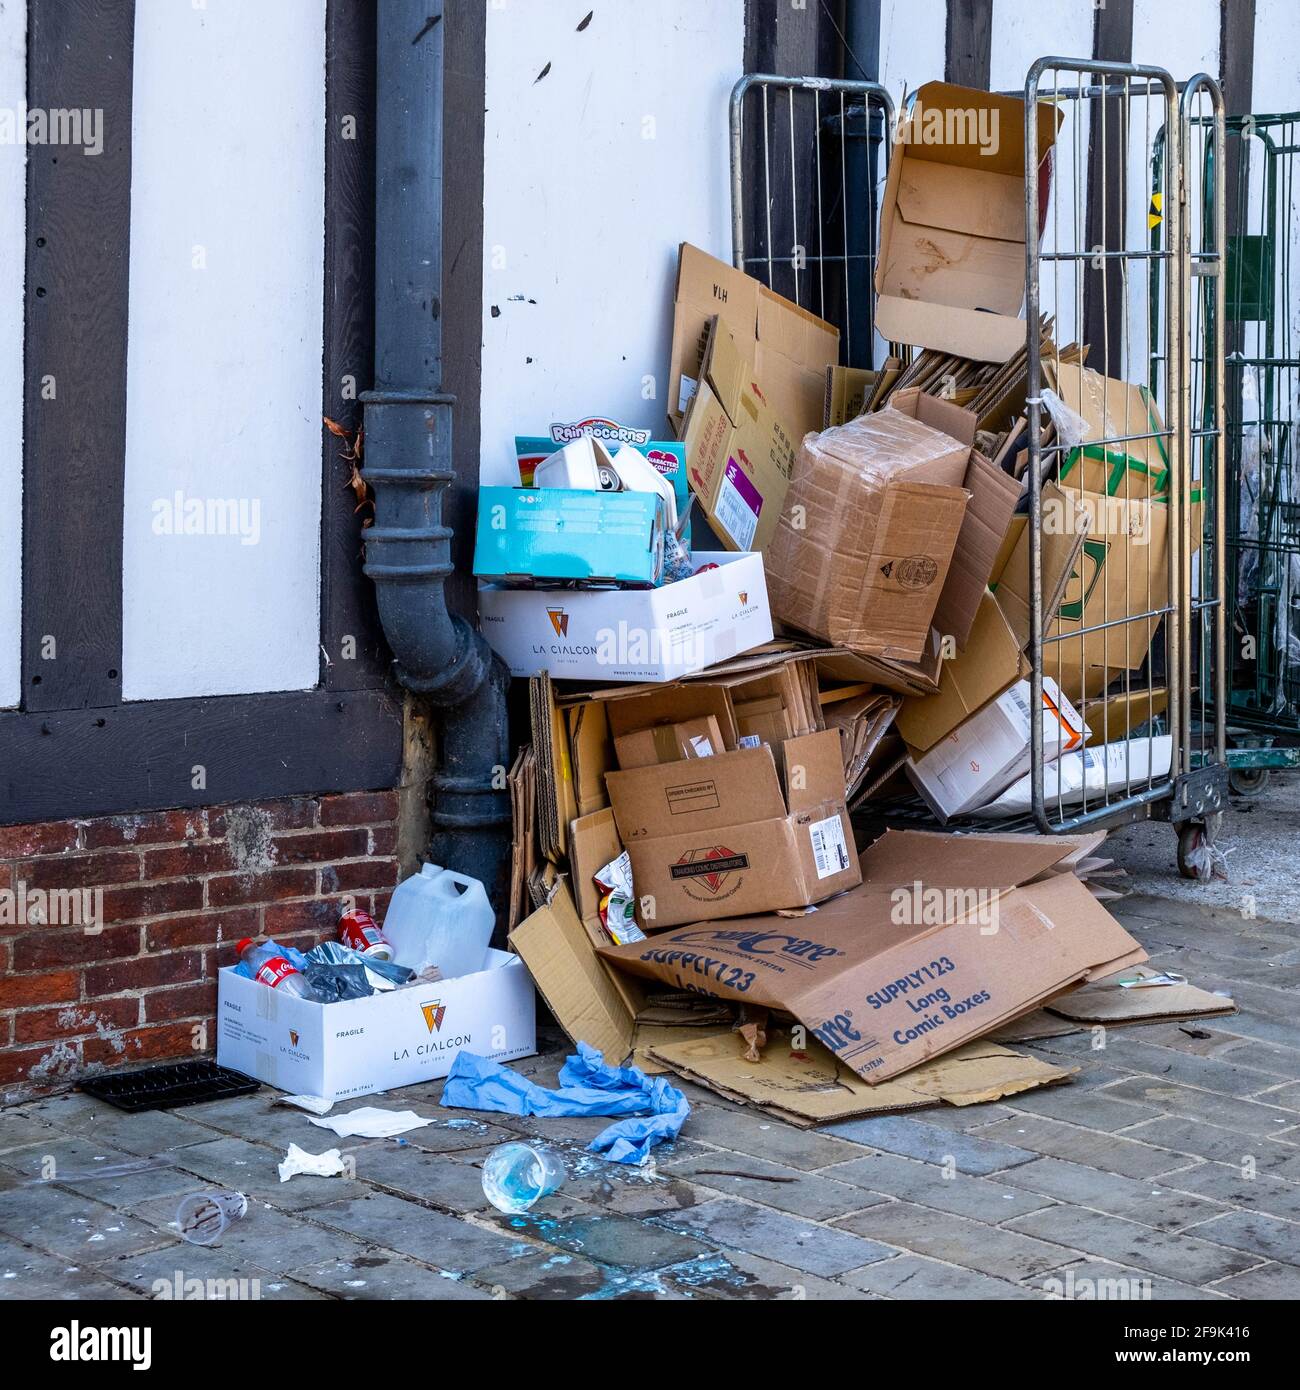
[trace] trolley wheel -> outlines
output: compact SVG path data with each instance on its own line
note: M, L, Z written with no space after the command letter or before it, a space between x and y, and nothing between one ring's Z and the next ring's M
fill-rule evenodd
M1270 768L1236 768L1229 771L1229 783L1231 792L1237 796L1254 797L1261 793L1269 781Z
M1211 852L1222 820L1222 813L1215 813L1201 821L1190 821L1178 826L1177 861L1180 875L1187 879L1209 883L1213 876L1213 856Z

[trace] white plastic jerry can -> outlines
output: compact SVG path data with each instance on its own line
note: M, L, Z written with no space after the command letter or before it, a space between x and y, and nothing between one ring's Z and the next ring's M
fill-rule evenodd
M393 961L419 973L435 965L445 979L474 973L483 969L496 918L482 882L434 864L425 864L419 872L398 884L384 920L382 931L393 948Z

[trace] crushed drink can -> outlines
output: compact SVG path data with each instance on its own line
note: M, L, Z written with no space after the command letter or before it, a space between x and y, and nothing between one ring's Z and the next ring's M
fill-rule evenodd
M392 947L383 936L377 924L369 914L358 908L345 913L339 922L339 938L344 945L376 960L390 961L393 956Z

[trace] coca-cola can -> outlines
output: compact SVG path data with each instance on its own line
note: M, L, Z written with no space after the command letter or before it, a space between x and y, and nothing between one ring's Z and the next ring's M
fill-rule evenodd
M387 961L392 959L393 953L391 945L386 941L374 919L366 912L358 908L345 913L339 922L339 938L344 945L374 959Z

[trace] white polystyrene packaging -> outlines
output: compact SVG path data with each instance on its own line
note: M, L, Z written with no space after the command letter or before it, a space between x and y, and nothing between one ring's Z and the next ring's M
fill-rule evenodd
M393 949L393 961L418 973L436 966L444 979L477 973L485 964L496 918L483 885L477 880L433 864L425 864L420 872L404 880L395 891L381 930Z

